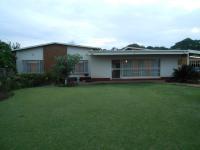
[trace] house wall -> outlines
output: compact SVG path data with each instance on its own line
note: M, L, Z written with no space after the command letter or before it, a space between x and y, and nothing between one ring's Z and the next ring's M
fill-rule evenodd
M175 68L178 68L178 59L181 57L177 56L167 56L163 57L163 55L160 60L160 76L163 77L171 77Z
M178 67L178 59L181 57L178 55L163 55L165 56L159 55L154 55L144 56L140 55L142 56L91 56L91 63L92 61L91 68L91 77L93 78L97 78L102 79L100 78L108 79L106 78L112 79L112 60L117 59L130 59L139 58L144 59L159 58L160 60L160 77L171 77L174 69Z
M90 68L91 70L91 78L96 78L100 79L103 78L107 78L111 79L112 77L112 67L111 60L113 60L109 57L105 56L106 57L102 56L104 57L91 56L91 61L92 63L90 67L92 68Z
M90 74L90 68L91 62L89 54L90 49L88 48L75 47L62 45L56 44L51 44L53 45L48 45L43 47L28 49L16 51L16 53L17 61L16 59L17 71L20 73L24 72L23 71L23 66L22 61L25 60L44 60L44 71L46 72L50 71L55 63L55 57L60 56L62 56L68 54L79 54L82 56L82 60L88 60L88 64L89 76Z
M89 54L90 49L86 48L76 47L68 46L67 49L67 54L72 54L70 55L79 54L82 58L80 59L84 60L88 60L88 71L90 77L91 74L91 68L90 70L91 66L91 56ZM81 76L83 75L78 75Z
M83 60L88 60L90 56L89 55L89 50L91 50L87 48L73 47L69 46L67 47L68 51L68 54L73 54L71 55L76 54L77 54L81 55Z
M22 73L23 71L23 66L22 61L25 60L43 60L43 48L41 47L37 48L35 48L24 50L16 51L16 65L18 73Z
M140 55L136 56L94 56L90 55L90 50L91 49L78 47L57 45L52 45L48 46L45 46L43 49L42 47L16 51L16 55L17 59L16 61L17 67L18 72L21 73L23 70L22 66L23 68L22 60L44 60L45 71L47 71L52 68L52 65L55 64L55 56L65 55L66 53L69 54L79 54L82 56L82 60L88 60L88 65L89 75L93 78L98 78L111 79L112 77L112 60L115 59L126 59L143 58L141 59L148 58L146 59L153 58L159 58L160 60L160 77L168 77L172 76L173 70L173 69L178 67L178 61L181 56L182 55L149 55L144 56Z
M55 58L59 56L63 56L67 54L67 46L58 44L54 44L50 45L44 46L43 50L44 60L44 68L45 72L51 71L53 66L54 66L56 61Z

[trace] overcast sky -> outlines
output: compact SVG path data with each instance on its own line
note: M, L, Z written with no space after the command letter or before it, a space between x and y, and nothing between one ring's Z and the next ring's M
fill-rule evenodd
M200 0L0 0L0 40L16 42L20 43L22 47L49 42L57 42L72 43L100 47L104 48L119 47L119 48L131 43L138 43L143 45L162 46L170 47L174 43L188 37L195 39L200 39Z

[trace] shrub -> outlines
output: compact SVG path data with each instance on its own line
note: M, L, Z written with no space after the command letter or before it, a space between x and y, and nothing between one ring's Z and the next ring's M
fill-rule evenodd
M80 55L76 54L72 55L68 54L68 55L56 57L56 63L53 69L54 75L56 79L56 84L60 85L61 84L66 84L65 82L66 80L74 69L74 66L80 61L81 57Z
M16 75L11 77L7 77L1 78L0 83L0 90L9 91L15 89L23 88L32 87L40 86L50 84L53 82L53 79L50 74L18 74Z
M14 79L16 83L17 81L22 88L29 87L34 87L44 85L51 83L51 78L49 74L20 74L16 75Z
M198 72L195 71L192 66L188 65L183 65L177 69L174 69L174 71L173 76L175 81L182 82L188 82L197 83L199 79L199 75Z
M10 89L11 83L11 81L9 77L5 78L7 77L1 77L0 80L0 101L1 101L7 98L13 94L10 90L12 89Z

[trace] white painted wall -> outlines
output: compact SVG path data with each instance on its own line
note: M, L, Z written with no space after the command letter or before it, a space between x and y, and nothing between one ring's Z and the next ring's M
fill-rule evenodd
M88 71L90 77L91 75L91 68L90 70L91 66L91 55L90 57L89 52L91 49L79 47L75 47L69 46L67 48L67 54L73 54L71 55L76 54L82 55L81 56L82 58L80 59L84 60L88 60ZM83 75L78 75L81 76Z
M93 78L112 78L112 60L115 59L126 59L133 58L135 57L127 56L93 56L89 55L89 53L90 49L86 48L74 47L68 46L67 51L68 54L79 54L81 55L83 60L88 60L88 65L89 75ZM179 56L178 55L164 56L158 55L156 56L138 56L136 57L147 58L160 58L160 76L163 77L169 77L173 74L173 69L178 67L178 60ZM16 61L17 66L17 70L20 74L23 70L23 66L22 61L25 60L43 60L43 49L41 46L40 48L36 48L18 51L16 53L17 60Z
M101 57L97 56L96 58L96 56L92 56L91 59L92 64L91 65L91 77L94 78L112 78L112 64L111 60L113 60L109 57L103 56L104 57L99 56Z
M85 60L88 60L90 56L89 57L89 53L90 49L86 48L74 47L68 46L67 49L67 54L78 54L82 56L83 58L81 59Z
M178 68L178 62L179 56L165 56L167 57L162 56L160 60L160 76L163 77L171 77L175 68Z
M112 78L112 60L115 59L130 59L139 58L143 59L148 58L146 59L155 58L159 58L160 60L160 77L171 77L173 72L173 69L178 68L178 62L179 56L177 55L172 56L167 55L163 56L156 55L158 56L137 56L133 57L129 56L91 56L91 77L94 78Z
M22 73L23 71L23 66L22 61L25 60L43 60L43 48L41 47L37 48L33 48L33 49L22 50L16 51L16 65L18 73Z
M79 54L82 58L80 59L84 60L88 60L88 71L90 77L91 75L91 68L90 70L91 66L91 62L92 64L91 60L91 56L89 55L89 51L92 49L78 47L74 47L68 46L67 49L67 54L73 54L71 55L75 54Z

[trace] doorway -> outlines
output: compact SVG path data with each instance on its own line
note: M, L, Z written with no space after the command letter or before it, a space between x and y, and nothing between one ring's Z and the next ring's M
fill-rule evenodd
M119 79L120 77L120 69L121 65L120 64L120 60L112 60L112 78L115 79Z

